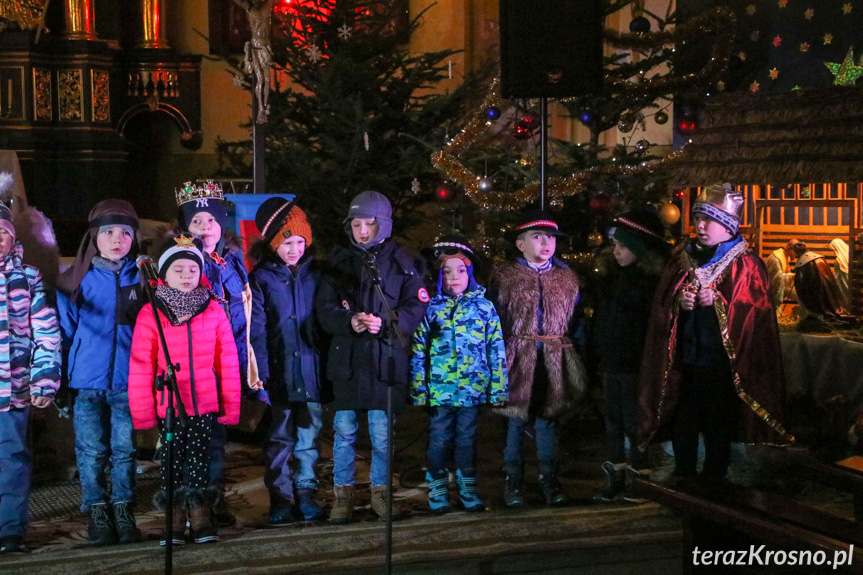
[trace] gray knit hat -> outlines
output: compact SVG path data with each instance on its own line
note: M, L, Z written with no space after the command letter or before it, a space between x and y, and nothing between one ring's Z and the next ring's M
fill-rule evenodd
M359 194L352 200L347 217L344 221L346 224L356 218L375 218L379 226L377 235L373 243L377 244L382 242L391 236L392 230L392 205L386 196L376 191L366 191Z

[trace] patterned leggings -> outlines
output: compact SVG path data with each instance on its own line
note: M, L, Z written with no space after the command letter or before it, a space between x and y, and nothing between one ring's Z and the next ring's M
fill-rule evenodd
M210 485L209 469L211 456L209 451L213 425L216 420L216 414L211 413L198 416L187 416L185 427L178 418L175 423L174 446L174 485L175 493L184 488L189 491L202 491ZM161 474L163 485L167 484L168 476L167 459L165 450L162 461ZM161 434L163 450L167 444L163 424Z

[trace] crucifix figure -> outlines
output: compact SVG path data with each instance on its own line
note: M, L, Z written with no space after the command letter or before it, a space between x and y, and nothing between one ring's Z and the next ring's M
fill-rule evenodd
M233 0L237 5L247 11L252 37L244 45L244 72L255 77L255 95L257 102L257 124L266 124L269 111L268 102L270 87L270 69L272 65L273 54L270 44L272 11L277 0Z

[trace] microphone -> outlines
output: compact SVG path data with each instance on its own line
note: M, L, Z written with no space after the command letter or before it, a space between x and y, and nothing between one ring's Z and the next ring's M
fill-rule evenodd
M366 253L363 258L363 261L372 280L373 284L378 285L381 283L380 273L376 264L376 259L375 255L370 253Z
M153 260L149 256L143 255L139 255L136 260L136 265L142 278L149 283L151 287L155 287L158 282L158 275Z

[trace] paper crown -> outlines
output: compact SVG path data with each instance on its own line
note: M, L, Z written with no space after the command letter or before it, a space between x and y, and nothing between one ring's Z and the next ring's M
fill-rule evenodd
M224 194L221 186L212 180L206 180L205 184L197 185L190 181L183 184L181 188L175 190L176 201L178 206L182 205L191 201L196 201L212 199L220 200L224 200Z

